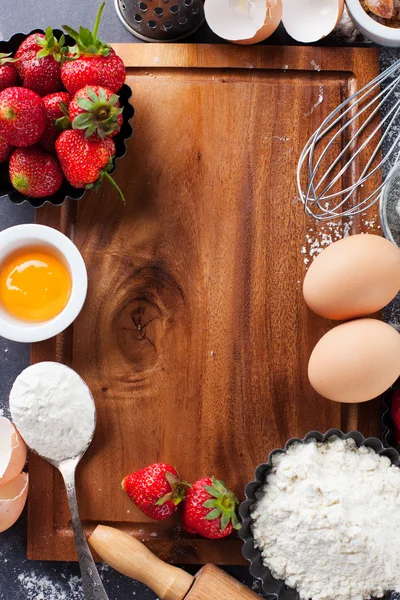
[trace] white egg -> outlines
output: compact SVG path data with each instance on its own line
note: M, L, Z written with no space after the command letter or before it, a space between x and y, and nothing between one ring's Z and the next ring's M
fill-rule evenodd
M330 34L338 24L342 16L344 8L344 0L282 0L282 22L288 34L295 40L305 43L315 42Z
M17 521L23 510L26 502L28 491L28 474L24 473L21 473L10 483L4 486L0 487L0 533L3 532L9 528Z
M4 417L0 417L0 487L6 485L15 479L21 472L25 464L26 458L26 445L12 423Z
M281 0L206 0L204 8L206 20L209 26L217 35L226 40L239 44L255 44L268 38L278 27L281 19L282 11L282 7Z

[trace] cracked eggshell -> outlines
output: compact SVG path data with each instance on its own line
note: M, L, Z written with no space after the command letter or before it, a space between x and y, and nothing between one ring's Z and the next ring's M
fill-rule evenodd
M336 27L339 23L342 17L344 8L344 0L282 0L282 22L288 34L297 41L304 43L316 42L330 34Z
M26 460L26 445L12 423L6 417L0 417L0 488L8 484L16 478L20 474L24 467Z
M23 510L26 502L28 491L28 473L20 473L13 481L7 485L0 487L0 534L8 529L17 521Z
M255 44L264 40L271 36L280 24L282 13L282 0L206 0L204 7L206 20L212 31L220 37L228 41L238 44L244 45Z

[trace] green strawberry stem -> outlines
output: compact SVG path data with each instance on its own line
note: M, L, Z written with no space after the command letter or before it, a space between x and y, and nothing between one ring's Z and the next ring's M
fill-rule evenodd
M182 481L173 474L167 471L165 475L167 481L171 487L171 492L167 494L158 500L156 504L160 506L164 505L167 501L171 501L177 506L185 500L186 496L187 490L192 487L188 482Z
M17 62L18 59L13 59L11 53L8 54L4 53L0 53L0 66L5 65L3 64Z
M102 2L98 10L93 31L90 31L88 28L80 27L79 32L67 25L63 25L63 29L75 40L75 46L69 48L70 55L68 60L74 60L83 55L85 56L96 55L108 56L110 52L110 46L97 38L101 19L105 4L105 2Z
M103 11L105 6L105 2L102 2L98 10L93 30L93 43L96 45L98 32L102 16Z
M240 529L241 527L236 514L236 509L239 502L234 493L228 489L224 482L223 482L212 477L212 486L204 486L204 489L209 493L212 498L204 502L203 507L212 509L205 518L208 520L221 519L221 531L225 530L227 526L231 523L235 529Z
M45 34L45 38L37 36L36 39L37 44L42 48L37 54L37 58L40 59L50 55L58 62L61 63L65 60L68 49L65 45L65 37L63 33L59 40L55 37L52 29L50 26L46 28Z
M87 138L97 131L101 139L115 131L119 131L120 127L118 119L122 113L123 109L116 106L119 100L118 96L114 93L107 99L107 91L101 87L97 95L92 87L86 86L86 97L82 96L77 98L76 102L83 111L74 118L72 124L73 129L85 130L85 137Z
M115 181L107 171L104 171L103 174L104 177L113 185L120 197L124 204L125 203L126 203L125 197L124 197L123 193Z

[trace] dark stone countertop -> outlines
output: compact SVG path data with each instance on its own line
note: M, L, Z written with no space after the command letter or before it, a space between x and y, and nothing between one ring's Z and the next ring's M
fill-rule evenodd
M79 568L77 563L62 563L27 561L26 556L26 512L19 522L7 532L0 534L0 600L84 600L79 581ZM1 0L0 13L0 39L7 40L16 32L27 33L35 28L44 28L49 25L58 29L64 22L76 28L81 24L87 25L92 22L100 0L5 0ZM8 393L15 378L29 363L29 346L8 341L0 338L0 409L7 417ZM99 566L110 600L124 599L145 600L155 600L156 596L144 586L125 577L104 566ZM111 42L139 42L121 24L115 12L112 0L108 0L104 13L102 26L100 32L103 38ZM0 204L0 230L17 224L34 221L34 211L27 205L15 206L7 200L2 200ZM188 42L207 43L218 43L221 41L204 25ZM226 568L230 573L251 586L253 582L246 567ZM383 50L381 52L382 65L386 66L395 59L400 58L400 50ZM293 43L281 28L271 39L269 43ZM390 320L395 321L396 306L389 315ZM331 39L326 42L334 45L338 43L337 39ZM260 592L259 585L255 582L252 588ZM191 567L190 571L194 573L196 569Z

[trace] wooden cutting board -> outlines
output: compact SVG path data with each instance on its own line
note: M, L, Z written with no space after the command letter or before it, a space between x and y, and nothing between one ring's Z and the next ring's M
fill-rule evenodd
M89 384L99 409L96 436L80 468L77 483L82 518L89 533L98 522L118 526L145 541L160 557L172 562L242 564L240 540L207 541L190 535L177 528L177 520L155 523L143 516L120 489L120 482L127 473L158 460L172 463L187 481L211 474L226 481L240 497L257 464L266 460L270 450L283 445L288 438L331 427L358 428L366 435L379 432L377 402L350 408L320 398L307 381L307 362L313 346L331 324L311 313L302 301L301 285L307 265L318 248L348 231L375 231L376 209L352 222L319 226L305 217L295 184L295 166L304 143L322 120L342 99L377 75L379 68L377 52L373 49L256 47L136 44L115 46L126 62L136 113L127 156L119 162L115 176L127 199L125 207L107 182L77 203L67 203L60 209L46 207L37 211L37 222L61 229L75 241L86 261L89 277L89 291L85 307L73 326L56 339L32 346L32 361L59 360L73 367ZM64 489L58 473L37 457L30 456L30 476L28 557L32 559L75 560L76 556Z

